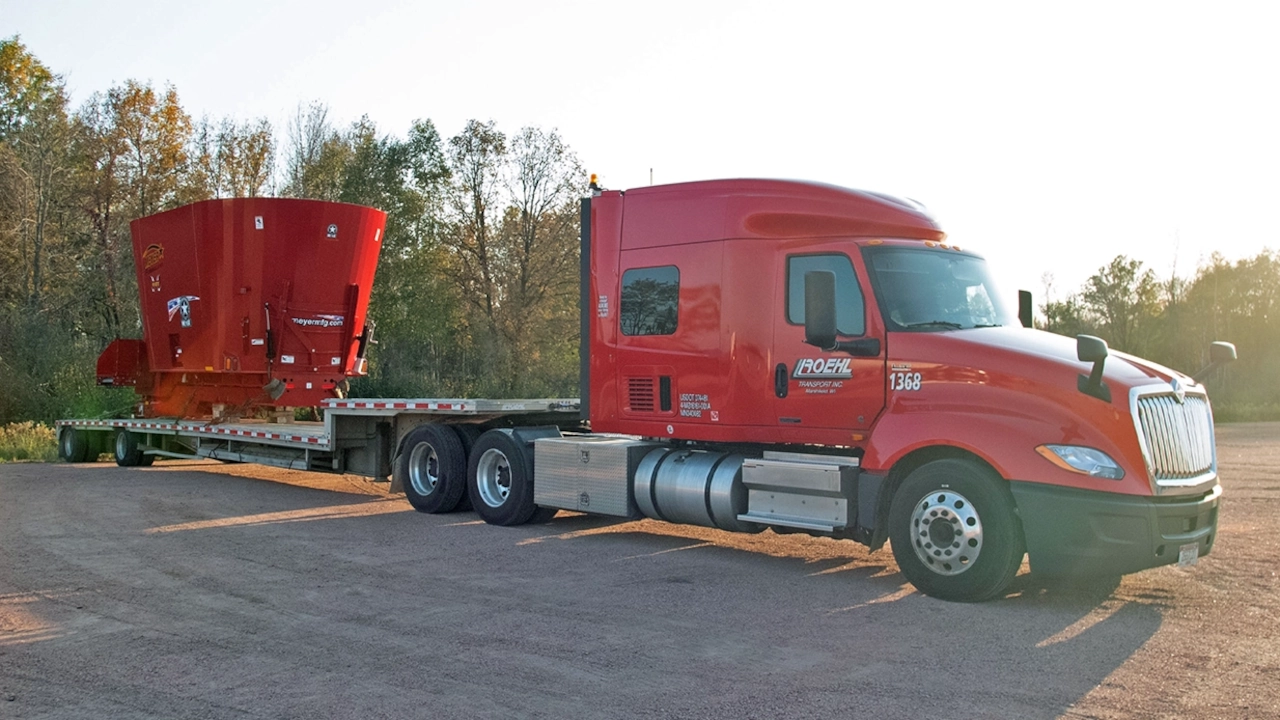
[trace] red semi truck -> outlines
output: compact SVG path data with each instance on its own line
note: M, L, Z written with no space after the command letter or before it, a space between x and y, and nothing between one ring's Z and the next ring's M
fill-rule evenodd
M877 550L888 541L903 573L922 592L948 600L979 601L1000 595L1028 555L1033 573L1118 575L1166 564L1191 564L1214 547L1220 498L1211 410L1204 386L1190 376L1109 349L1096 337L1069 338L1030 329L1006 306L980 256L952 244L920 205L893 197L814 183L764 180L723 180L592 193L582 204L581 399L325 399L323 423L275 425L216 419L147 418L62 421L60 440L63 457L76 460L114 443L118 463L136 464L157 456L204 457L385 477L421 512L447 512L468 506L487 522L504 526L546 519L560 509L709 526L737 532L799 532L857 541ZM333 353L310 354L290 382L323 374L315 387L334 394L342 384L317 357L350 374L359 373L367 332L345 318L362 316L372 274L339 267L340 287L316 294L307 317L342 316L346 325ZM265 326L239 308L223 320L223 345L206 349L220 359L238 338L237 368L209 365L204 384L250 387L279 380ZM305 201L239 199L204 221L221 243L252 232L250 218ZM214 391L186 392L212 405L297 404L244 392L219 404ZM164 386L136 364L126 371L99 373L113 382ZM304 244L318 243L325 212L353 212L350 206L318 203ZM141 283L152 217L134 225ZM350 240L376 250L380 217ZM1234 347L1215 342L1207 370L1234 359ZM151 353L157 332L148 321L146 344L132 346L135 355ZM271 304L250 287L245 307ZM276 262L288 270L293 256L283 245ZM226 330L242 322L244 338Z

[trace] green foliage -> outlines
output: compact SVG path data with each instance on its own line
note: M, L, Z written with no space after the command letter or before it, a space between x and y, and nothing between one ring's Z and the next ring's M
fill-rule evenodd
M31 317L11 312L0 316L0 361L0 422L35 420L46 422L68 417L98 417L118 415L129 410L138 401L130 389L104 387L96 385L95 366L99 348L93 340L66 327L61 327L44 317Z
M1158 311L1156 282L1153 271L1142 269L1142 262L1120 255L1088 280L1078 296L1084 308L1098 320L1101 330L1118 349L1136 354L1145 353L1150 318Z
M179 200L185 203L213 197L254 197L266 194L270 187L274 168L275 139L271 123L264 118L241 124L227 118L216 126L205 117L195 128L191 143L189 173Z
M56 432L52 426L28 422L0 425L0 463L18 461L30 461L53 462L57 456Z
M446 224L441 239L451 259L445 270L465 304L471 344L490 364L477 389L481 394L500 396L576 395L578 253L577 228L578 199L586 190L581 166L557 133L525 128L509 139L491 123L470 120L462 132L448 141L447 159L453 176L445 209Z
M1280 419L1280 257L1265 249L1256 256L1231 263L1216 254L1190 280L1174 277L1162 283L1136 261L1120 256L1091 276L1080 292L1060 301L1049 301L1040 307L1045 318L1044 329L1070 336L1083 333L1100 335L1116 349L1137 354L1184 372L1195 373L1208 364L1209 344L1219 339L1236 344L1240 360L1214 372L1205 380L1214 403L1215 417L1222 421Z

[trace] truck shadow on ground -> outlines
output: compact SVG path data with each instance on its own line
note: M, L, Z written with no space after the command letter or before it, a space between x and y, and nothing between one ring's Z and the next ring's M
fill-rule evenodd
M983 604L948 603L919 594L901 575L887 547L876 554L853 542L767 532L752 536L648 521L618 521L565 513L516 543L521 547L590 540L600 547L593 553L630 565L626 590L668 610L669 642L681 642L712 665L733 657L722 670L787 675L814 698L848 691L894 716L943 711L949 717L1056 718L1101 684L1159 631L1170 596L1164 592L1131 593L1119 578L1049 582L1026 573L1026 567L1002 598ZM687 633L692 626L703 627L711 642ZM720 613L699 610L706 605L722 609ZM743 598L726 607L725 597ZM769 658L743 662L744 657Z

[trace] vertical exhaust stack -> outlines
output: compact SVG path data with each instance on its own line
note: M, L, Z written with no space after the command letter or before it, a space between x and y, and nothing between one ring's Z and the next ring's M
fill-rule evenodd
M387 215L379 210L350 204L282 198L243 198L204 201L136 220L130 225L140 294L144 339L116 341L104 354L137 362L99 362L99 382L135 385L144 397L143 414L150 417L197 417L211 415L216 404L242 414L257 406L280 407L313 406L340 393L348 377L363 373L367 306Z

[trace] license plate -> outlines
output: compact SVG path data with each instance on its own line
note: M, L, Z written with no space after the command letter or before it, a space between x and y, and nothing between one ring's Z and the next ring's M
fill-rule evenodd
M1179 547L1178 567L1186 567L1194 565L1198 562L1199 552L1199 543L1188 543Z

